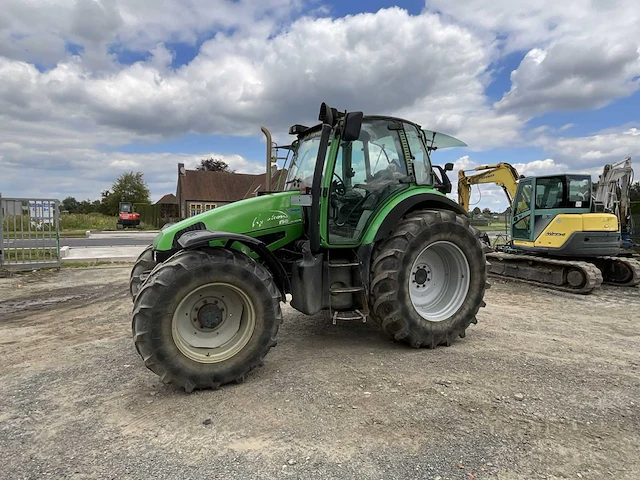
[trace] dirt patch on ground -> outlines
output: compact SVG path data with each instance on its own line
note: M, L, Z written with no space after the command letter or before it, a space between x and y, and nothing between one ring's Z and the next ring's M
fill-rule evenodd
M244 384L189 395L163 384L141 364L130 335L131 307L127 284L129 268L72 269L0 279L0 444L6 478L40 478L44 476L79 478L427 478L432 479L635 478L640 465L640 416L637 404L640 397L640 289L604 288L590 296L573 296L495 280L477 324L468 330L467 337L446 348L416 350L390 342L371 327L358 323L333 326L326 316L305 317L286 306L278 346L267 356L265 366L253 372Z

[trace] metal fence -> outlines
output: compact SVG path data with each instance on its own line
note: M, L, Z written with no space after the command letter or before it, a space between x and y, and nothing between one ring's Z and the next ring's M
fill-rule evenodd
M4 198L0 194L0 270L25 270L49 267L60 267L59 224L59 201L51 199Z

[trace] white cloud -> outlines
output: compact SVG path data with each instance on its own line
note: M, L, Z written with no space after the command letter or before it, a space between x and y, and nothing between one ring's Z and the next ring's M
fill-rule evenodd
M338 18L293 17L302 10L301 0L188 0L163 2L161 9L155 0L47 0L36 8L22 0L6 0L0 20L0 140L0 190L15 189L25 172L51 180L41 187L60 194L97 188L121 170L135 166L145 172L155 194L165 194L169 183L175 184L176 154L135 155L116 152L121 145L177 137L192 132L212 135L259 136L258 126L265 123L279 139L290 123L314 123L321 100L341 109L361 109L369 113L395 114L459 137L470 145L469 151L521 144L526 120L537 113L557 109L594 108L628 94L638 88L638 12L631 0L618 0L605 7L581 0L568 6L548 0L529 6L517 2L474 0L465 3L434 0L427 7L443 11L441 16L430 10L413 16L398 8ZM514 49L530 52L512 74L512 89L494 106L485 94L495 60ZM173 52L166 46L175 41L195 43L208 37L191 63L172 69ZM569 139L546 138L550 158L563 165L577 165L570 152L581 149ZM111 49L139 50L147 60L130 65L119 64ZM593 151L581 152L585 159L614 155L590 140ZM79 45L80 55L70 54L67 45ZM328 14L318 2L314 15ZM535 135L559 131L540 128ZM92 176L97 161L101 177ZM72 181L87 174L87 183ZM238 160L240 168L255 168ZM34 189L26 183L18 188Z
M637 127L621 126L615 128L607 129L596 134L583 137L541 137L537 140L537 144L545 149L561 162L571 166L571 172L587 172L593 175L601 172L604 165L621 161L629 155L638 162L640 158L640 131Z
M132 50L149 51L158 43L169 41L194 43L201 37L214 31L264 29L272 31L301 6L300 0L265 0L258 2L247 0L187 0L158 2L154 0L50 0L46 2L29 2L22 0L4 0L0 21L0 56L14 59L55 65L69 56L64 47L67 42L80 46L97 57L106 57L107 46L113 44Z
M614 44L598 41L587 37L560 41L546 50L535 48L528 52L517 69L511 73L511 88L496 105L499 111L511 112L516 111L528 115L557 110L577 110L603 107L613 100L630 95L640 87L640 53L637 45L631 42Z
M640 62L640 30L636 27L640 22L640 10L636 0L622 0L595 2L591 0L573 0L569 2L546 0L526 3L507 0L471 0L463 2L453 2L445 0L429 0L427 9L437 10L466 25L489 44L497 43L502 54L521 50L527 52L519 67L511 73L512 88L496 106L503 112L516 112L527 118L545 112L557 110L576 110L601 107L617 99L625 97L639 88Z
M192 12L187 4L161 12L149 2L126 3L117 1L92 3L50 10L51 23L72 40L85 46L85 54L58 59L55 67L42 72L26 59L0 56L0 121L4 122L0 140L20 144L20 154L0 148L0 166L6 170L23 165L52 172L83 167L98 158L114 167L123 167L116 154L101 154L105 146L113 150L124 144L182 135L191 132L219 135L258 135L258 125L265 124L277 135L293 123L314 123L321 100L342 109L361 109L369 113L396 114L460 137L477 149L514 142L523 123L513 114L499 115L486 100L484 89L492 52L467 29L445 22L432 13L412 16L397 7L338 19L304 17L276 28L277 20L295 8L296 1L270 0L260 11L250 8L248 2L219 2L224 8L212 16L201 19L193 12L205 10L203 2L191 1ZM175 37L183 40L220 23L224 9L233 9L224 28L235 28L231 33L220 32L203 44L196 58L175 70L171 68L172 55L163 42ZM114 39L132 47L149 49L149 59L129 66L120 65L106 54L108 42ZM2 32L31 28L29 35L36 39L40 13L34 17L34 25L16 21L16 8L9 26L0 26ZM77 17L97 15L97 8L104 10L106 17L79 27ZM240 14L250 10L249 19Z

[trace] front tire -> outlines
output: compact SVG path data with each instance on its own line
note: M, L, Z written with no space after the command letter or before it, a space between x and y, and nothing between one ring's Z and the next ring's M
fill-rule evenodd
M464 337L467 327L472 323L477 323L476 314L485 304L483 300L485 289L489 287L487 280L488 263L485 258L485 249L479 239L480 233L468 224L468 219L449 211L420 210L409 213L400 221L387 239L376 247L372 259L371 305L373 319L386 334L417 348L425 346L431 348L441 345L449 345L458 337Z
M179 252L152 271L135 298L132 327L135 345L146 366L160 377L164 383L171 383L189 391L202 388L215 388L231 382L241 383L249 371L263 364L264 357L276 343L276 335L282 320L280 305L280 294L269 271L249 257L237 251L221 248L213 248L206 251L196 250Z
M141 275L148 275L153 269L157 263L154 258L153 253L153 246L149 245L139 256L136 261L130 275L129 287L131 296L133 301L142 283Z

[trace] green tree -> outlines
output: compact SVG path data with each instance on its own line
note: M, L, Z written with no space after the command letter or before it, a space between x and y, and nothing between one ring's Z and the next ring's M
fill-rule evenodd
M87 214L101 211L100 210L101 202L98 200L92 201L88 199L79 202L78 209L78 213Z
M141 172L128 172L121 175L113 184L111 190L102 191L101 212L110 215L117 215L119 212L119 203L122 201L134 203L150 203L150 192Z
M482 211L482 213L486 215L490 215L492 213L490 208L485 207Z
M472 217L475 217L481 214L481 211L479 207L475 207L472 212Z
M79 203L74 197L70 196L66 198L61 202L61 210L65 210L69 212L70 213L78 213Z
M640 201L640 182L635 182L632 186L631 184L630 193L630 200L633 201Z
M234 171L230 169L227 163L220 159L216 159L211 157L206 159L202 159L200 164L195 168L199 171L216 171L229 172L233 173Z

